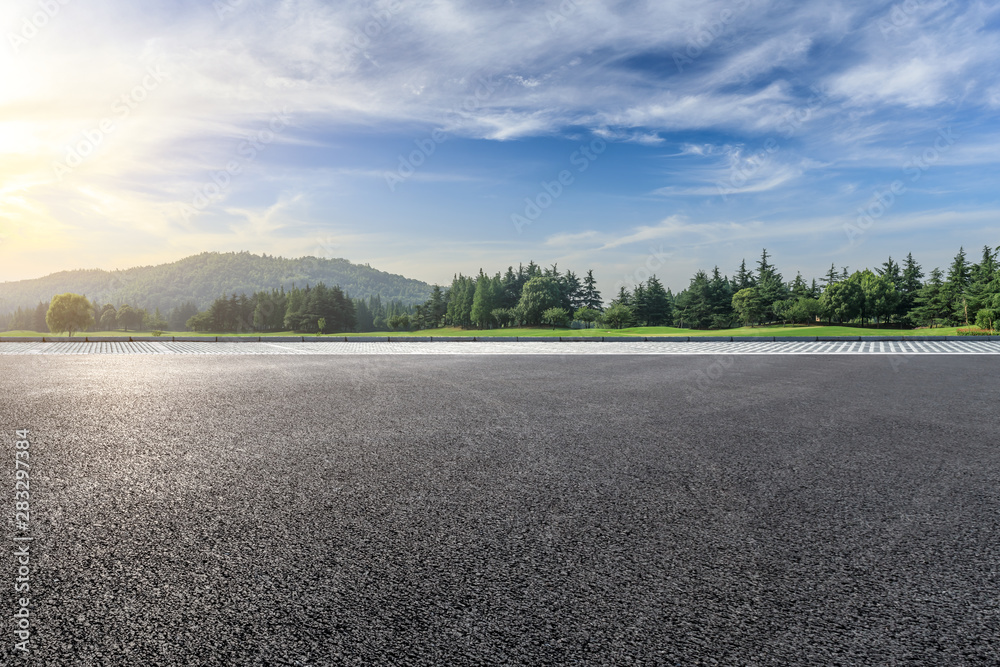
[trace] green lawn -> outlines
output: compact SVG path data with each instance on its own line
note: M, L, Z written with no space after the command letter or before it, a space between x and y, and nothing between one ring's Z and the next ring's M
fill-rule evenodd
M593 336L784 336L886 336L909 335L957 335L957 327L946 327L930 329L918 329L866 328L846 326L818 326L790 325L785 327L780 326L764 327L747 327L723 330L694 330L669 327L636 327L620 329L553 329L549 327L481 330L467 330L456 328L444 328L411 332L383 332L346 335L377 336L515 336L519 337L574 336L584 337Z
M608 336L689 336L693 337L714 336L868 336L957 335L957 327L945 327L930 329L917 329L865 328L850 326L824 326L790 325L789 326L747 327L723 330L693 330L668 327L637 327L621 329L553 329L549 327L515 328L484 330L467 330L453 327L416 331L391 331L339 334L329 334L335 336L427 336L530 337L573 336L577 337ZM99 337L152 336L150 332L122 331L78 332L75 337ZM30 331L8 331L0 333L0 337L19 337L57 336L62 334L42 333ZM164 331L163 336L197 336L236 335L227 334ZM294 336L303 335L288 331L257 334L245 334L252 336ZM314 333L304 335L308 337L315 337Z

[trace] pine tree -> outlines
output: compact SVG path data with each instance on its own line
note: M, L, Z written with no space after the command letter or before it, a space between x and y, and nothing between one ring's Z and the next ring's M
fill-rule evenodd
M823 279L824 286L824 290L828 288L835 283L839 282L840 277L836 270L835 265L831 262L831 267Z
M593 270L588 270L586 276L583 281L583 306L594 310L601 311L603 305L601 295L596 286L596 281L593 275Z
M649 326L669 326L673 320L673 309L670 296L654 274L647 282L645 293L646 305L646 320Z
M967 297L969 308L969 322L975 321L978 311L983 308L991 306L994 297L993 286L998 273L997 252L984 245L982 258L980 262L972 267L970 274L970 281L967 291Z
M951 320L955 322L964 322L967 326L969 323L967 290L970 283L970 268L963 248L961 248L949 270L944 288L944 295L950 315Z
M639 282L632 291L631 304L636 324L640 326L646 326L648 322L648 305L646 289L643 283Z
M745 259L743 259L733 281L734 285L734 290L737 291L754 286L756 282L753 272L747 269Z
M492 312L496 307L495 291L493 281L490 277L485 275L480 268L480 273L476 281L473 303L470 314L472 323L482 329L491 327L493 319Z
M912 257L912 253L908 253L902 269L901 280L899 287L901 295L899 307L899 313L903 318L912 320L911 312L915 306L915 299L918 292L923 285L922 280L924 276L921 267Z
M733 314L732 300L733 292L733 286L729 279L721 275L719 268L715 265L709 283L709 298L712 314L712 328L726 328L731 322Z
M948 318L950 314L950 310L943 280L943 273L938 267L931 271L928 282L915 294L915 306L910 315L918 322L932 327L939 322Z

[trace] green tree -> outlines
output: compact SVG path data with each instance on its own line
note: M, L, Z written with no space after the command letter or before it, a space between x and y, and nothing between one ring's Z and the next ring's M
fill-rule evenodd
M117 311L109 303L101 313L100 324L103 329L107 331L111 331L116 329L118 324L117 317Z
M981 308L977 313L976 322L976 326L982 329L996 331L998 327L998 322L1000 322L1000 303L995 307L989 307Z
M494 320L500 327L506 327L515 323L517 315L515 309L511 308L495 308L491 313Z
M138 316L135 310L126 304L118 309L116 317L119 327L124 329L127 332L132 325L136 322Z
M900 300L900 294L897 290L895 284L887 278L893 273L887 271L881 275L877 275L866 269L861 275L861 286L864 296L864 303L863 316L874 318L878 327L882 322L888 322L896 311ZM898 269L895 274L898 276Z
M919 324L926 324L933 328L940 321L946 320L951 313L943 279L943 273L938 267L931 271L928 281L918 292L915 298L915 306L911 314Z
M673 305L667 292L654 274L648 281L645 288L645 318L648 326L669 326L673 321Z
M829 270L822 279L823 283L824 290L833 284L839 282L840 277L836 270L835 266L832 262Z
M764 309L758 291L756 287L748 287L737 291L732 298L732 305L733 309L741 321L747 326L751 326L762 317Z
M564 308L554 307L545 310L542 315L542 323L549 324L554 328L558 327L563 328L568 327L570 323L570 314L568 310Z
M634 320L634 314L631 307L622 303L614 303L606 309L603 314L603 320L609 328L620 329L626 327L631 326Z
M326 328L327 324L326 318L320 317L317 322L318 332L321 334L323 334Z
M752 271L747 269L745 259L741 263L741 264L733 280L733 288L735 292L752 287L756 284L755 276Z
M842 323L848 322L862 315L865 304L865 297L861 285L860 273L857 273L845 280L830 285L823 294L820 300L823 311L832 323L835 320Z
M491 327L493 320L492 312L498 306L495 294L494 281L480 270L479 276L476 280L473 302L470 314L472 323L483 329Z
M444 318L447 311L447 304L444 292L440 286L435 284L432 288L431 297L427 303L426 314L429 324L429 328L438 328L443 324Z
M772 311L776 318L781 321L783 327L792 317L793 311L798 299L790 298L776 301L772 305Z
M915 298L922 285L923 274L921 266L913 259L912 253L908 253L902 269L901 281L898 286L901 296L898 309L902 323L912 324L912 318L910 314L915 305Z
M518 317L527 326L537 325L541 322L543 314L546 310L559 306L561 296L557 279L550 276L541 276L532 278L525 283L517 308Z
M150 331L161 331L169 328L169 322L164 318L162 316L158 307L153 314L143 312L142 329Z
M793 306L787 314L789 319L793 322L814 324L822 309L821 303L818 299L811 297L804 297L796 300Z
M94 323L93 306L82 294L65 293L54 296L51 301L45 316L45 322L50 332L56 333L65 331L71 337L75 331L82 331Z
M581 307L575 311L574 316L573 316L575 320L583 322L587 324L587 328L591 328L593 323L601 316L600 311L589 307Z
M675 318L684 326L691 328L706 328L712 324L713 319L712 296L710 281L705 271L699 270L691 280L688 288L679 294L675 302Z
M969 286L967 292L967 299L969 307L969 321L977 320L977 314L980 309L989 307L995 295L994 289L998 275L997 250L993 250L984 245L982 261L972 267Z
M967 325L969 321L967 290L970 284L971 270L966 258L966 254L963 247L956 256L949 270L943 289L943 293L949 312L948 317L954 322L963 322Z
M596 286L596 281L594 278L592 270L588 270L583 282L583 286L582 303L583 307L589 308L597 311L601 311L603 306L601 295Z
M204 311L189 318L186 323L187 330L198 332L210 331L212 327L211 315L208 311Z

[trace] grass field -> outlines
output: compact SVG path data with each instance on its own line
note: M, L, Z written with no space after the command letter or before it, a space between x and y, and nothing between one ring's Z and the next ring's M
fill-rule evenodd
M450 327L417 331L389 331L342 334L329 334L337 336L496 336L504 337L589 336L809 336L862 336L957 335L957 327L945 327L930 329L865 328L850 326L824 326L790 325L789 326L747 327L723 330L693 330L668 327L637 327L621 329L553 329L549 327L496 329L490 330L470 330ZM151 336L150 332L101 331L78 333L77 337L92 337ZM0 337L22 337L56 336L61 334L43 333L28 331L8 331L0 333ZM212 336L225 334L163 331L163 336ZM290 331L245 335L260 336L292 336L301 335Z

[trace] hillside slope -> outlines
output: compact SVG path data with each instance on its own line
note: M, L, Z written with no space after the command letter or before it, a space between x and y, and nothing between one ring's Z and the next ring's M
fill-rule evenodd
M81 270L58 272L41 278L0 283L0 314L14 311L19 307L33 307L40 302L48 302L53 295L66 292L81 293L97 303L132 304L152 310L159 307L164 312L187 301L193 301L201 309L206 308L216 297L282 287L313 285L321 281L330 286L338 285L352 297L366 297L378 293L383 300L400 300L409 305L427 300L431 287L424 282L377 270L366 265L354 264L344 259L323 259L312 257L292 259L243 252L233 253L211 253L207 252L163 265L137 267L121 271Z

